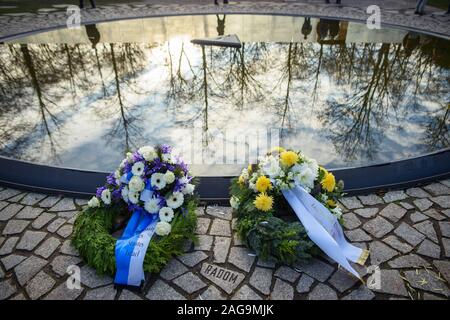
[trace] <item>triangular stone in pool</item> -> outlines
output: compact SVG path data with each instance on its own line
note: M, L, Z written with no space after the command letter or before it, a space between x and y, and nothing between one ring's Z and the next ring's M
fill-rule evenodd
M241 43L237 35L235 34L229 34L231 35L227 35L210 38L206 38L194 39L190 41L195 44L219 46L230 47L240 48L241 47Z

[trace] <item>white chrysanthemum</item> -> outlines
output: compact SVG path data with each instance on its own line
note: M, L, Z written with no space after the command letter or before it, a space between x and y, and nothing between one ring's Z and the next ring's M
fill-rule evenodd
M233 209L237 210L239 207L240 202L238 198L234 196L233 195L230 199L230 204Z
M164 175L164 179L168 185L169 184L170 184L174 182L175 180L175 174L171 171L167 171Z
M295 177L294 179L296 183L301 185L302 186L308 191L314 187L314 182L317 177L317 174L312 171L310 166L305 163L301 163L303 164L298 164L292 167L290 171L294 172Z
M241 175L242 176L244 180L248 180L249 178L249 173L247 168L244 168L243 170L242 168Z
M109 205L111 202L111 193L109 189L106 189L102 191L101 196L102 201L107 205Z
M151 177L151 186L154 187L159 190L163 189L166 185L166 182L164 178L164 174L160 173L153 173Z
M165 153L161 155L162 161L167 163L171 163L173 162L172 155L169 153Z
M164 207L159 210L159 217L161 221L169 222L173 219L174 215L174 212L172 208L166 207Z
M255 192L259 192L258 191L256 187L256 184L252 182L249 182L249 188Z
M179 183L182 185L188 184L189 183L189 179L185 176L184 176L179 179Z
M161 222L158 222L155 229L155 233L160 236L165 236L169 234L170 234L171 230L171 225L167 222L163 221L159 221Z
M139 192L132 191L130 190L128 194L128 198L131 203L136 204L139 202Z
M187 186L186 184L182 190L182 193L188 195L193 194L193 193L195 189L195 185L191 184L187 184Z
M184 197L183 193L179 192L174 192L166 199L167 205L173 209L176 209L182 205L184 201Z
M120 171L121 170L125 167L126 162L127 164L127 159L123 159L120 164L119 167Z
M339 219L342 217L342 209L340 207L336 207L332 209L331 210L331 211L336 218Z
M121 192L121 195L124 201L127 202L128 202L129 198L128 197L129 191L128 187L124 187Z
M133 161L133 157L131 152L127 152L126 157L127 162L132 163Z
M121 177L121 175L120 170L116 170L114 173L114 178L116 179L120 179Z
M145 210L152 214L157 214L160 208L159 204L160 200L157 198L152 197L152 198L145 202Z
M144 170L145 166L143 162L139 161L140 162L136 162L132 167L132 171L131 169L133 175L138 176L142 176L144 174Z
M100 206L100 202L97 197L96 198L95 196L91 198L88 202L88 206L91 208L95 208Z
M138 176L134 176L130 179L129 184L129 189L130 191L139 192L143 190L145 186L144 181Z
M154 160L157 156L157 153L153 147L149 146L143 146L145 147L141 147L138 151L144 158L145 160L150 162Z
M279 159L272 156L269 156L262 158L261 166L260 166L264 175L271 177L269 178L274 178L278 176L282 173L282 170L279 164Z
M305 162L313 173L315 174L315 179L317 178L319 170L319 166L316 160L314 159L309 158L305 158Z

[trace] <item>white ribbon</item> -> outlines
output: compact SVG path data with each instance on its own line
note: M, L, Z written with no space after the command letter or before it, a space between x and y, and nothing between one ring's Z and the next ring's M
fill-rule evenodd
M344 236L342 228L336 217L323 205L301 187L297 186L292 189L282 191L284 196L298 217L305 229L310 239L330 257L348 271L360 279L358 272L353 269L349 262L350 261L363 265L368 255L368 251L354 246L347 242Z

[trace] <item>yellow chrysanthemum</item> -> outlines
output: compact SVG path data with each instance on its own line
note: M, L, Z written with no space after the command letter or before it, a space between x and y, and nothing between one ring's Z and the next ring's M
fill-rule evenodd
M289 167L295 164L299 159L299 158L298 154L292 151L282 151L280 155L280 160L283 165Z
M252 164L249 164L247 169L250 174L252 171Z
M278 146L279 147L274 147L271 151L271 153L275 152L276 153L280 153L285 151L286 150L282 147Z
M336 207L336 203L333 199L329 199L328 201L327 199L327 205L331 208L332 208Z
M257 179L255 187L258 191L263 193L267 191L267 190L271 188L271 183L270 179L265 176L261 176Z
M268 195L264 193L261 193L255 198L254 203L255 206L258 210L265 211L265 212L271 210L273 205L273 197Z
M246 184L245 183L245 180L243 176L244 175L240 175L238 179L238 183L242 185Z
M324 172L325 176L326 174L327 176L328 172L324 167L320 166L319 165L320 170Z
M331 173L329 173L327 172L323 179L321 183L323 188L329 192L332 192L334 189L336 184L334 175Z

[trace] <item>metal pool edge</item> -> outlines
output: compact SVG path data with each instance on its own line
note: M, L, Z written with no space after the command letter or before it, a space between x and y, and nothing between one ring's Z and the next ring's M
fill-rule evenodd
M351 195L365 194L375 191L409 187L439 179L450 177L450 147L439 151L416 157L369 166L329 169L335 174L336 178L344 180L345 184L345 192ZM108 172L101 172L59 167L39 164L0 156L0 185L5 187L16 188L33 192L52 194L59 194L72 197L85 198L92 196L95 192L96 188L104 184ZM202 176L198 190L201 200L208 203L227 204L229 196L228 189L232 176Z

